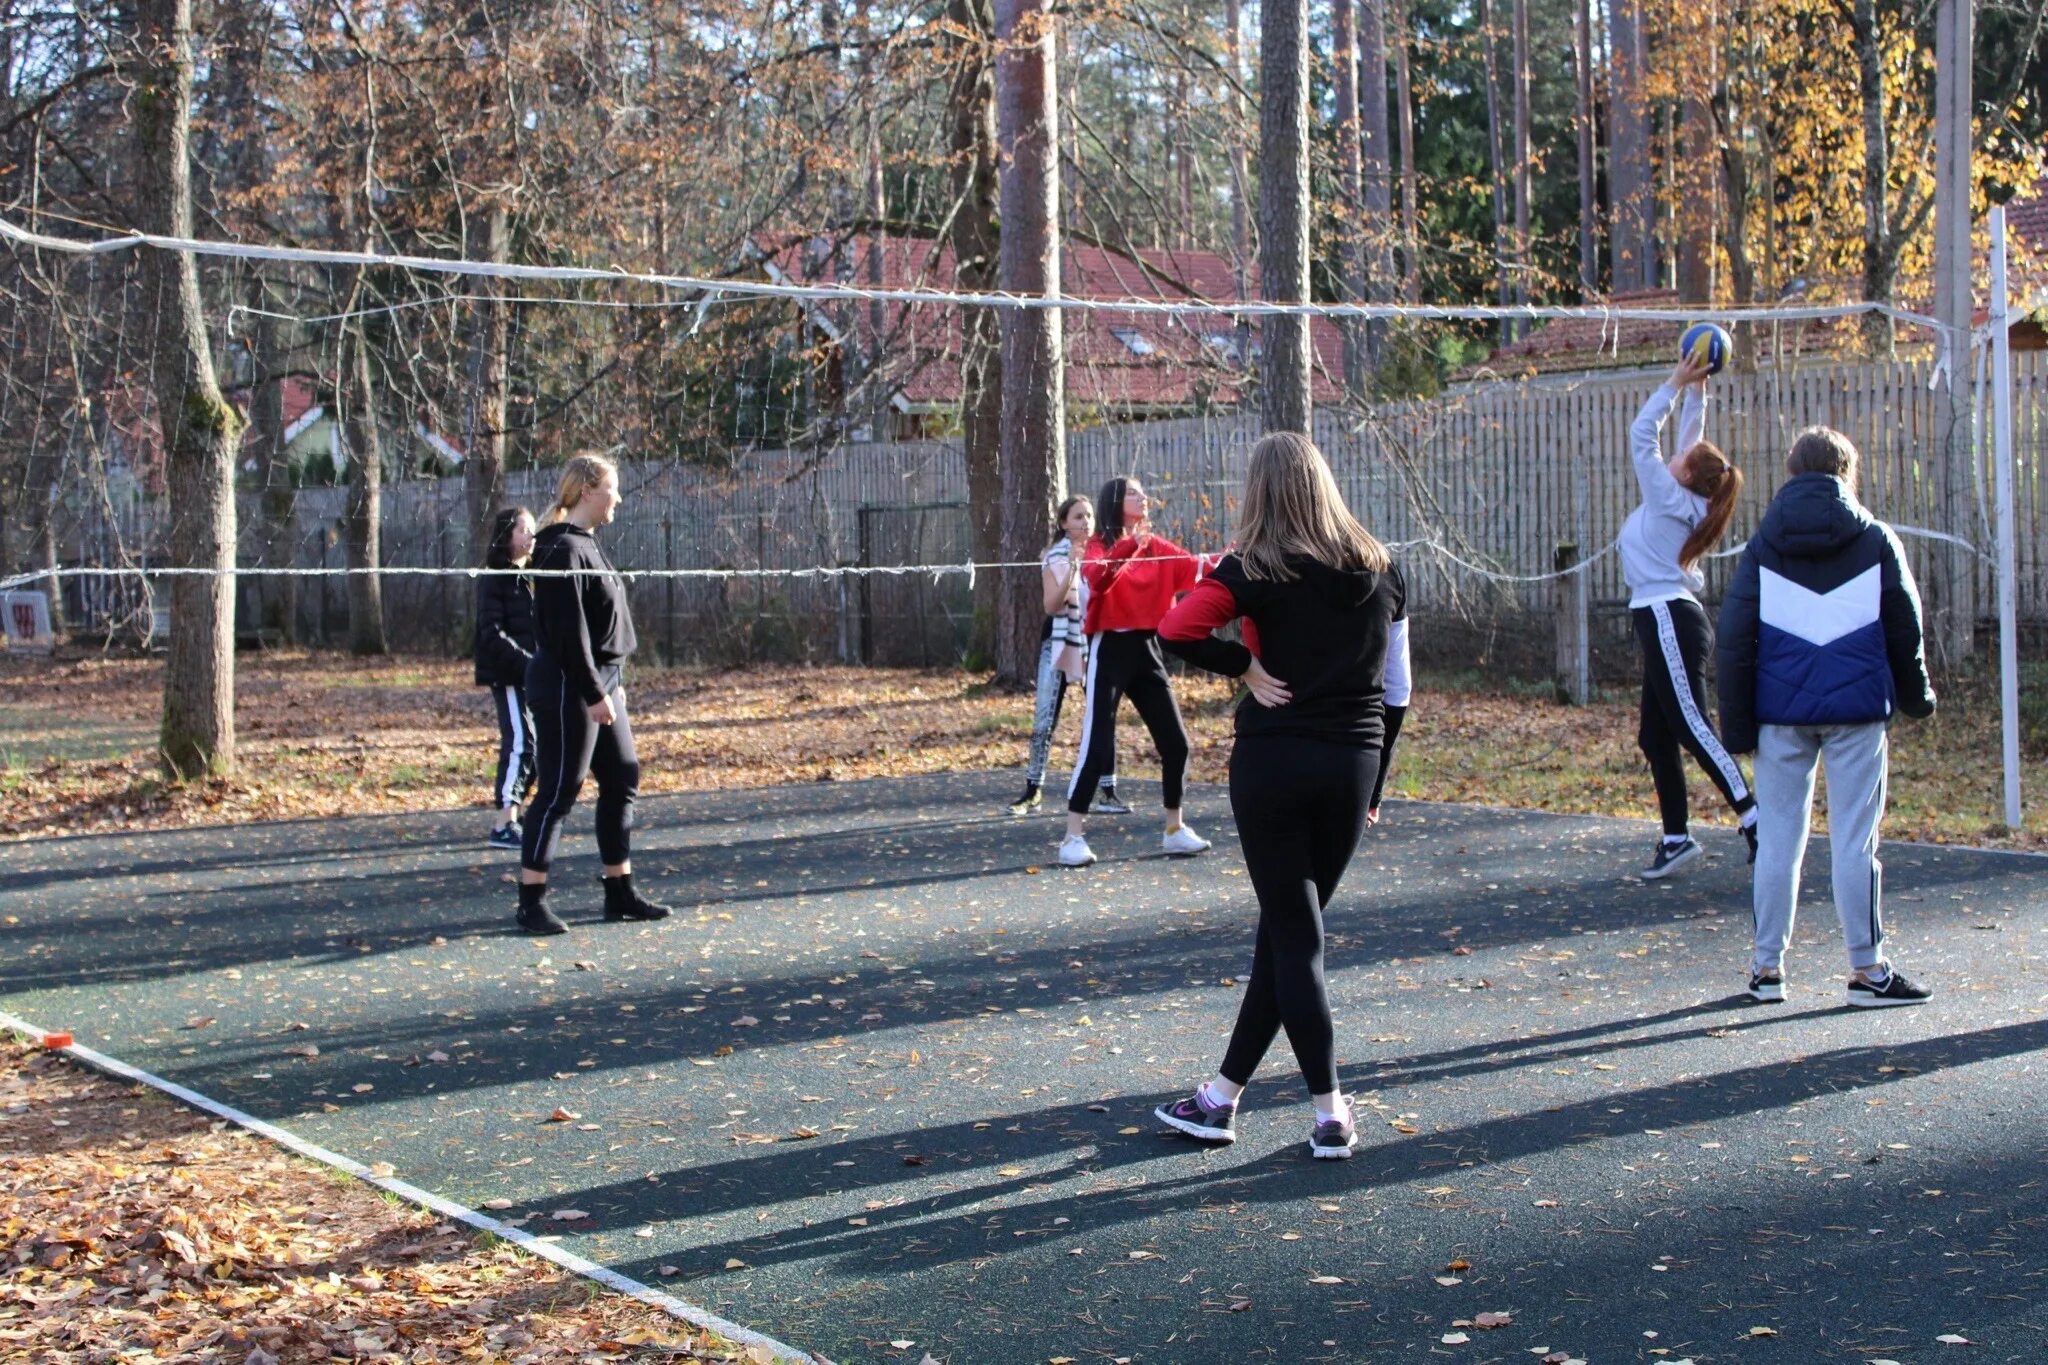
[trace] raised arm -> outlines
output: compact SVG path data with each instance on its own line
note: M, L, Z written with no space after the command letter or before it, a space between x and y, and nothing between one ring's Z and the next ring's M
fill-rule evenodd
M1697 387L1696 380L1705 376L1702 362L1683 361L1643 405L1630 428L1630 457L1646 504L1658 511L1687 518L1694 514L1693 496L1671 476L1661 441L1662 428L1682 390ZM1704 400L1689 398L1686 415L1680 419L1681 453L1691 445L1685 438L1689 422L1697 422L1691 440L1697 441L1704 429Z

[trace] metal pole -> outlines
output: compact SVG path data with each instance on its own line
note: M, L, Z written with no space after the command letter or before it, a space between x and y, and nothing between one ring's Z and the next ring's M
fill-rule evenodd
M2007 239L2005 209L2001 206L1991 209L1990 226L1992 274L1989 323L1992 352L1994 462L2002 754L2004 774L2004 810L2007 827L2017 830L2022 824L2016 611L2016 542L2013 463L2013 445Z

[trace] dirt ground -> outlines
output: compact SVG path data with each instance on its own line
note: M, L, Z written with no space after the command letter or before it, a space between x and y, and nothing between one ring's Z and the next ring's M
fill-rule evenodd
M366 660L305 652L242 656L238 661L238 775L228 779L166 786L151 755L162 680L158 661L74 652L56 659L0 659L0 839L475 805L483 828L495 745L488 694L472 685L468 662L422 658ZM1020 766L1030 727L1030 698L991 688L984 677L969 673L768 666L724 671L634 669L628 685L646 792L686 791ZM1477 678L1424 678L1396 763L1390 790L1403 797L1642 817L1654 814L1648 772L1634 745L1637 702L1632 692L1614 693L1586 708L1564 708L1536 690ZM1940 715L1895 727L1889 838L2048 849L2048 816L2037 793L2024 830L2013 837L2001 823L1996 698L1988 679L1946 688ZM1179 688L1195 743L1194 778L1222 781L1229 748L1231 690L1217 679L1187 678ZM1142 778L1157 768L1130 715L1123 771ZM1717 797L1696 771L1693 800L1702 823L1726 822ZM1055 747L1055 771L1069 763L1079 727L1078 707L1070 707ZM2048 755L2048 734L2034 733L2028 747L2030 772Z

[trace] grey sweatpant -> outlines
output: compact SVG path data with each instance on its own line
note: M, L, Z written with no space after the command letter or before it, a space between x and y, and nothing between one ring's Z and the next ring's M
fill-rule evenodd
M1754 767L1758 844L1753 880L1754 970L1780 972L1793 927L1803 861L1809 836L1817 763L1825 763L1834 897L1852 970L1885 963L1882 915L1882 867L1877 857L1879 828L1886 803L1888 770L1888 730L1884 722L1862 724L1815 727L1761 725Z

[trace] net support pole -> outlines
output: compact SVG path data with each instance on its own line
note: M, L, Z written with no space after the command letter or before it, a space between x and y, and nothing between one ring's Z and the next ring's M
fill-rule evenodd
M1989 230L1991 272L1989 314L1991 357L1993 452L1995 488L1997 602L2004 816L2008 828L2018 830L2022 824L2016 604L2016 541L2007 231L2004 206L1991 209Z

